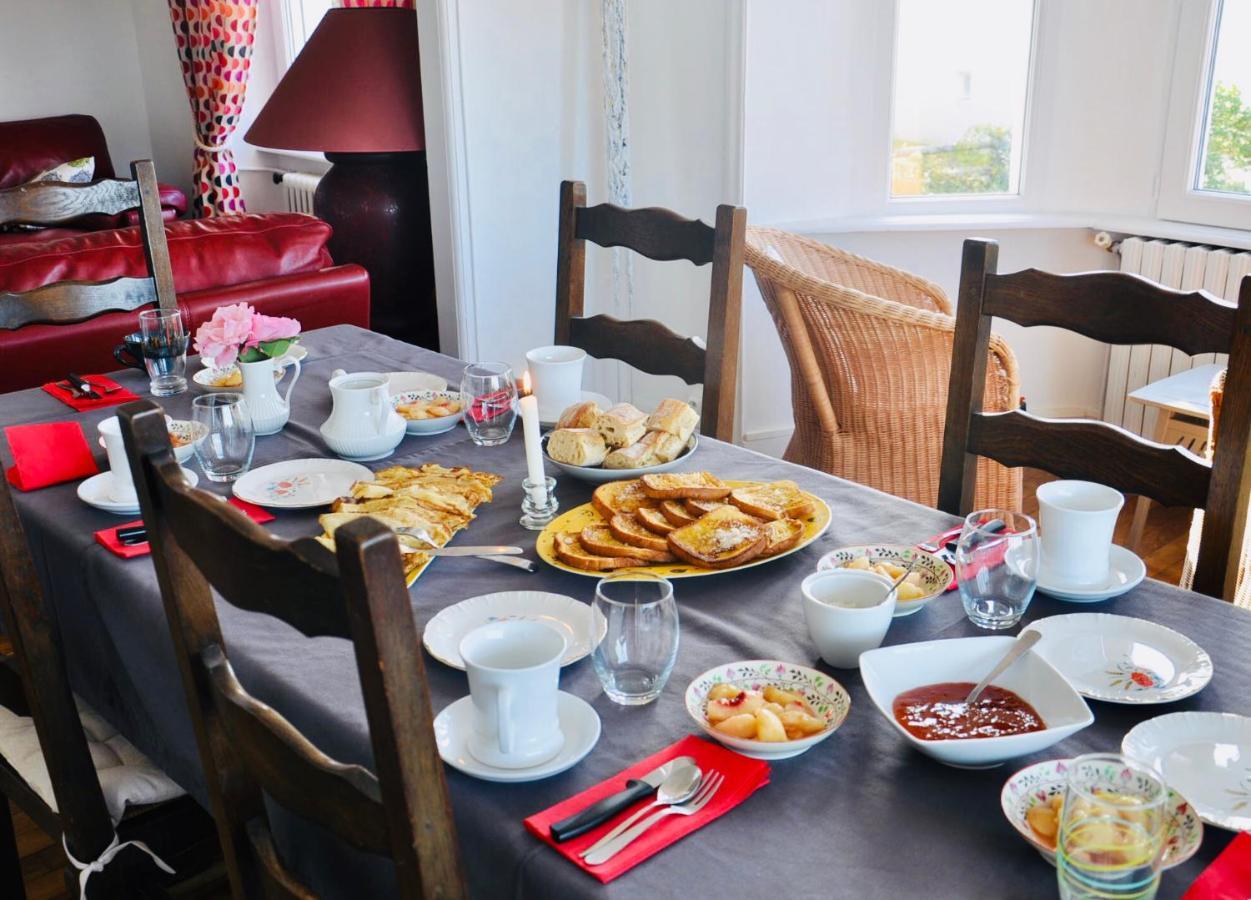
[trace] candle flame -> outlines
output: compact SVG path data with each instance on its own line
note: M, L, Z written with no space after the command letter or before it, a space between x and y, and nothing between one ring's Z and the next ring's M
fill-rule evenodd
M521 396L528 396L533 393L531 385L531 380L528 368L523 374L521 384Z

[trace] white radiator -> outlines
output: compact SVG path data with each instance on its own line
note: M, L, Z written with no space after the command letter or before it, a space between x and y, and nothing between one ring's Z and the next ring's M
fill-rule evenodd
M322 176L308 173L296 172L286 172L281 175L281 185L286 211L314 215L314 194Z
M1130 237L1120 243L1121 270L1141 275L1165 286L1189 291L1201 289L1223 299L1236 300L1239 286L1244 275L1251 274L1251 253L1159 240ZM1121 425L1134 433L1147 434L1143 405L1126 399L1128 394L1146 385L1195 366L1225 361L1224 355L1204 354L1192 357L1172 348L1158 345L1111 346L1104 401L1104 420Z

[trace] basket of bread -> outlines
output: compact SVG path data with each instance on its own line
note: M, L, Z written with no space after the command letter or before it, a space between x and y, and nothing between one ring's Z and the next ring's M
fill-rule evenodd
M644 474L639 478L602 484L595 490L591 502L572 509L556 519L540 534L536 547L539 556L554 567L592 576L611 570L643 568L666 577L691 577L758 565L799 550L820 536L828 526L831 512L825 502L789 481L770 482L724 481L709 472Z
M602 411L594 401L582 402L569 407L561 414L555 429L543 438L547 458L565 473L583 480L602 483L619 479L626 470L638 475L667 471L693 453L697 445L699 416L689 404L677 399L664 399L649 416L629 403L621 403Z

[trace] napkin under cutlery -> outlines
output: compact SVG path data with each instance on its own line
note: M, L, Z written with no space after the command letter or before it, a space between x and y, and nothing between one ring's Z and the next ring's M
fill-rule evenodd
M78 411L87 411L116 405L138 399L138 395L130 391L111 379L101 375L81 376L100 396L96 398L87 397L77 392L63 380L46 383L41 387L47 393Z
M8 426L4 430L15 464L6 470L6 478L19 490L28 491L94 475L100 471L89 447L81 424L75 421L56 422Z
M702 827L737 806L769 781L770 768L766 762L749 758L692 735L688 736L604 781L526 819L524 823L527 830L584 871L604 883L611 881L690 833ZM550 836L551 825L620 790L628 780L642 777L667 761L683 755L692 757L703 772L717 770L725 775L725 784L702 811L692 816L672 816L660 822L608 861L598 866L589 866L577 855L612 829L621 817L616 817L594 829L562 843L556 843ZM630 810L651 801L650 795Z
M95 540L117 556L128 559L150 554L152 546L147 542L124 544L118 539L117 532L121 529L137 527L144 525L141 519L95 531ZM275 516L263 508L231 496L227 502L239 509L255 522L261 524L274 520Z

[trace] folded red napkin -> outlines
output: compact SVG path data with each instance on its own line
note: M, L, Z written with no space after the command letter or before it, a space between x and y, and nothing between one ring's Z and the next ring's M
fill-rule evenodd
M152 550L148 542L126 545L118 541L117 530L140 526L144 523L140 519L103 529L94 533L96 541L116 555L127 559L149 554ZM227 502L243 511L255 522L262 524L273 520L275 516L263 508L231 496Z
M767 763L746 757L695 736L690 735L610 778L526 819L524 823L529 831L586 872L604 883L611 881L688 834L698 829L742 803L746 798L769 782L769 767ZM645 775L665 762L683 755L692 756L704 774L714 770L725 776L724 784L704 809L692 816L668 815L610 860L598 866L587 866L577 854L597 841L631 812L651 802L651 797L606 823L580 836L559 844L550 837L551 825L624 788L627 780Z
M78 411L87 411L116 405L138 399L138 395L120 386L117 382L102 375L87 375L82 378L94 387L101 396L98 400L77 396L60 381L50 382L42 386L44 391ZM118 388L110 393L104 393L105 389Z
M21 490L28 491L97 474L100 470L91 453L81 424L75 421L8 426L4 430L15 464L7 470L6 475L10 483Z
M1243 832L1235 837L1222 853L1204 870L1183 896L1183 900L1245 900L1251 896L1251 832Z

